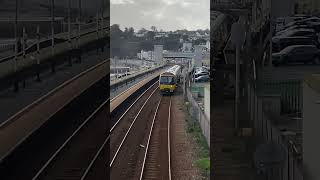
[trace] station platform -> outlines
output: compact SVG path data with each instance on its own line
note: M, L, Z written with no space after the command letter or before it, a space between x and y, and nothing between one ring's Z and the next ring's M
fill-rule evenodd
M70 79L69 79L53 89L30 104L24 107L20 110L1 123L0 124L0 140L1 144L0 149L0 160L1 162L35 132L40 128L52 117L58 112L88 89L97 83L102 83L107 76L108 72L106 70L108 66L108 60L105 60L83 71Z
M34 76L34 79L28 79L26 82L26 87L24 88L20 87L19 92L14 92L12 87L0 92L0 105L1 109L0 114L0 123L1 123L17 112L19 111L39 98L71 78L77 75L87 69L103 61L104 59L100 54L96 55L96 51L92 51L84 55L81 63L74 63L72 67L65 65L60 66L56 68L55 75L50 72L46 72L41 74L41 82L36 82Z
M117 108L122 102L126 100L129 96L135 92L147 83L153 79L157 77L161 74L161 71L158 71L152 75L140 81L126 90L121 92L121 93L111 99L110 104L110 112L114 112L112 111Z
M144 70L119 79L110 82L110 86L116 86L116 88L112 88L110 90L110 97L111 99L115 97L119 94L131 87L142 81L147 78L154 75L155 74L160 75L160 71L161 73L165 68L165 66L159 66L161 67L156 67L149 69ZM118 87L117 84L122 84L120 85Z

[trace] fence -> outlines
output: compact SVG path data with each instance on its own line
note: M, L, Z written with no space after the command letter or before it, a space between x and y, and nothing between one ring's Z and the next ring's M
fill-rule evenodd
M301 163L301 153L293 141L288 139L274 123L278 120L273 117L269 115L270 111L267 111L264 94L259 92L255 82L253 81L249 83L248 90L248 110L250 120L253 122L253 126L255 130L255 134L259 141L260 142L265 142L272 141L276 143L284 149L286 155L285 160L276 173L272 172L272 175L270 171L268 175L268 180L279 180L302 180L303 178ZM270 84L266 83L266 87L270 87L270 89L266 88L266 92L272 92L274 87L285 87L284 89L280 89L281 92L287 92L287 88L291 86L297 87L298 85L294 83L290 83ZM288 98L294 94L285 93L283 94L289 94ZM288 96L282 96L282 98L286 98ZM284 86L288 84L289 86Z
M193 119L197 120L199 123L203 134L209 147L210 147L210 121L193 96L189 89L190 88L185 88L186 90L186 94L187 98L190 103L189 113Z
M281 109L281 113L290 113L301 112L302 110L302 86L301 81L297 80L287 80L285 81L269 81L261 82L258 86L258 90L264 94L269 94L277 95L280 97Z

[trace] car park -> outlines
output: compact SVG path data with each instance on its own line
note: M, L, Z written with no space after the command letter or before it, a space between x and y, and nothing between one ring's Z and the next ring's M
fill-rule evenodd
M274 36L272 39L272 42L275 43L281 39L282 38L298 36L302 36L309 37L315 40L318 40L318 37L316 33L313 29L299 29L297 30L287 31L287 32L282 34L278 36Z
M289 46L277 53L273 53L272 56L272 62L275 66L287 64L292 63L309 63L320 64L320 51L316 46L312 45L292 45L294 46Z
M276 33L276 34L274 35L279 36L283 34L288 32L289 31L303 29L313 29L308 25L293 25L295 26L291 26L283 30Z
M318 41L313 39L309 37L299 36L295 36L293 37L287 37L278 39L278 41L273 42L272 45L272 51L274 52L278 52L285 48L289 46L296 45L314 45L320 48L320 45Z

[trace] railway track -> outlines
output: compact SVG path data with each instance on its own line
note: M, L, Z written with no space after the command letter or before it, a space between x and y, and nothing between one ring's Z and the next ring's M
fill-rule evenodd
M140 164L141 167L141 160L143 159L144 145L147 141L146 130L148 130L151 125L151 118L156 110L156 105L159 101L160 97L159 93L156 93L158 89L158 81L153 84L139 96L123 114L119 118L111 129L110 147L110 156L111 160L109 165L111 172L111 179L115 179L119 180L124 179L133 179L139 176L138 169L140 168L136 165Z
M83 180L87 178L88 173L92 170L92 166L106 145L109 138L104 128L101 127L106 127L107 120L109 108L109 99L107 99L77 128L74 132L60 147L50 158L32 179L34 180L41 179L79 179ZM107 179L107 174L103 173L106 175L101 174L100 179ZM105 166L105 171L107 170Z
M109 100L106 92L107 78L101 80L61 110L51 118L40 128L36 131L8 156L0 165L0 179L90 179L86 177L91 177L92 171L97 171L102 172L101 168L104 167L103 172L100 177L108 178L106 173L107 168L105 165L107 153L103 152L106 148L108 140L106 129L100 127L107 127L107 118L109 115ZM101 163L102 158L105 164L97 166L97 162Z
M150 130L143 161L142 167L139 180L158 179L164 179L171 180L171 168L170 145L170 132L171 110L171 97L162 97L162 98L157 107Z
M138 97L135 100L123 113L115 122L110 131L110 155L111 157L109 166L111 171L111 179L123 180L132 179L148 179L152 178L161 179L171 179L170 152L170 119L171 97L160 97L158 91L158 81L153 84Z

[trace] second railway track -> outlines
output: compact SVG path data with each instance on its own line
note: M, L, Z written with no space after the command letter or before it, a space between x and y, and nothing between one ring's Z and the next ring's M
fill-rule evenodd
M107 133L103 127L106 127L107 119L109 115L109 99L101 104L74 132L51 157L40 170L33 178L33 180L40 179L75 179L84 180L86 177L88 172L91 170L92 164L99 155L104 148L106 143L108 139ZM106 179L108 174L103 173L98 177L101 179ZM105 166L99 166L99 168L104 168L105 173L107 170Z
M157 110L154 116L147 143L139 180L157 179L162 180L162 179L171 180L171 159L170 155L171 150L170 145L170 134L171 112L171 97L162 97L162 98L158 105Z
M110 162L109 166L111 171L111 179L123 180L134 179L148 179L152 178L159 179L171 179L170 154L170 119L171 97L161 97L159 94L159 90L158 81L157 81L141 94L124 112L117 120L112 120L116 122L109 132L111 132L110 145Z
M106 129L107 123L107 119L109 115L109 107L108 94L106 93L106 83L108 79L104 78L87 90L80 96L73 101L51 118L40 128L36 131L17 148L1 163L0 170L0 179L71 179L71 177L80 177L85 173L99 149L102 145L107 134ZM104 165L99 167L105 167L104 173L108 168ZM91 169L86 173L90 176ZM104 164L108 160L104 157ZM94 163L91 167L96 165ZM101 155L99 155L99 161Z
M120 118L118 124L111 129L110 157L111 161L109 165L111 172L111 179L115 179L119 180L124 179L133 179L139 176L136 165L140 163L143 158L143 154L144 144L146 144L147 137L145 132L148 130L151 124L152 117L156 109L156 106L159 101L160 97L158 91L158 83L156 82L148 88L130 107Z

